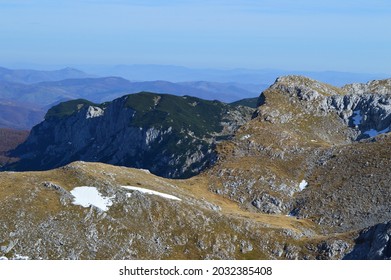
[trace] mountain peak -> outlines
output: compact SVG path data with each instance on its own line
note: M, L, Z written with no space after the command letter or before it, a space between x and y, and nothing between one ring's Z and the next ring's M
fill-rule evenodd
M216 158L215 146L217 142L232 136L239 127L250 119L253 109L241 106L233 106L217 101L210 101L188 96L181 97L167 94L157 94L149 92L142 92L137 94L130 94L109 102L98 104L82 99L73 100L61 103L51 108L46 115L45 121L34 127L27 141L16 149L14 153L21 157L21 161L9 167L16 170L43 169L48 169L66 164L75 160L94 161L147 169L154 173L167 177L187 177L198 173L214 162Z

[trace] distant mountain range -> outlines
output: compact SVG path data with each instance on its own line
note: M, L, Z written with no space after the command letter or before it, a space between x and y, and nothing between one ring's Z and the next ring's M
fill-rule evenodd
M388 78L390 74L382 73L375 74L373 73L356 73L336 71L307 71L271 69L227 69L229 70L206 68L208 69L197 69L179 66L165 65L128 65L106 66L91 66L81 65L76 67L95 75L104 76L119 76L134 81L159 80L164 80L174 82L199 81L209 81L225 83L256 84L254 85L264 84L269 85L273 84L277 77L288 75L301 75L337 86L341 86L346 84L359 82L363 83L372 80Z
M95 75L91 75L73 68L66 68L59 70L50 71L28 70L13 70L0 67L0 98L10 99L14 101L31 102L29 103L46 106L56 102L68 99L85 98L97 102L101 102L108 101L126 94L144 91L149 91L159 93L168 93L181 96L188 95L210 100L218 100L224 102L231 102L246 98L255 97L270 85L256 82L256 83L221 82L212 80L200 80L190 79L183 82L173 82L168 79L153 79L155 71L151 71L151 75L143 80L131 78L127 80L120 75L116 75L116 71L102 77Z
M91 74L72 68L65 68L58 70L48 71L21 69L23 70L14 70L0 67L0 127L5 127L19 129L28 129L42 121L46 111L61 102L69 100L82 98L98 103L109 101L127 94L145 91L160 93L168 93L180 96L188 95L208 100L218 100L226 103L237 102L245 106L256 107L256 97L280 76L288 72L281 70L260 70L238 69L229 70L207 69L194 69L177 66L151 65L122 65L113 67L99 67L83 66L84 70ZM292 71L335 85L342 85L353 82L359 82L381 78L385 75L333 72L306 72Z
M72 68L66 68L58 70L51 71L31 70L27 69L13 70L1 67L0 68L0 81L3 81L17 83L24 83L29 84L36 83L44 81L56 81L66 79L83 78L92 77L92 75L87 74L79 70Z
M69 68L53 71L23 70L12 70L0 67L0 127L19 129L30 129L41 121L47 110L61 102L74 99L87 99L97 103L109 101L127 94L148 91L159 93L168 93L180 96L188 95L208 100L218 100L228 103L242 99L258 96L267 85L210 82L204 81L174 83L166 81L155 81L133 82L120 77L108 77L98 78L75 69Z
M29 104L21 102L17 102L9 99L0 99L0 128L11 128L15 129L24 130L29 129L38 123L43 120L43 115L44 117L46 111L33 104Z
M0 126L19 129L29 129L42 120L45 112L53 106L64 101L82 98L90 100L94 102L100 103L114 99L130 93L136 93L144 91L152 91L158 93L170 93L180 96L188 95L210 100L218 99L228 103L242 98L246 98L255 96L261 92L262 87L257 94L255 88L250 91L236 84L201 82L173 83L164 81L140 82L131 82L122 78L114 77L108 77L106 78L94 78L72 79L59 81L35 83L36 84L23 84L0 81Z

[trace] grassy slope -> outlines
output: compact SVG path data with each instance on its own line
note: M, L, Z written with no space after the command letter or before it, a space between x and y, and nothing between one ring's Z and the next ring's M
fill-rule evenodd
M230 103L230 105L237 106L246 106L252 108L257 108L258 97L254 97L256 98L249 98L243 99Z
M63 102L49 109L45 116L45 119L59 119L70 116L71 115L77 112L82 108L85 106L101 106L99 105L84 99L77 99L75 100L74 100Z
M208 177L199 177L188 180L169 180L160 178L140 170L118 167L97 163L76 162L64 168L44 172L0 173L0 210L9 213L1 218L0 245L6 246L10 243L9 231L15 231L18 242L14 249L7 253L8 258L15 253L25 253L31 257L64 258L72 249L81 252L81 258L114 259L123 248L131 248L134 253L127 258L152 259L185 259L220 258L253 259L276 258L272 251L279 247L293 246L300 252L298 257L315 258L314 252L306 248L330 239L346 239L348 236L321 236L316 234L317 226L308 220L276 215L251 213L241 210L236 203L208 191ZM96 186L104 195L117 197L114 204L104 216L89 209L67 203L60 203L59 192L43 187L45 181L54 183L69 191L76 186ZM151 189L180 197L182 202L174 202L154 196L133 193L127 204L120 200L125 194L119 185L132 185ZM39 251L35 250L38 236L46 245ZM158 245L153 242L157 237L168 249L160 250ZM249 242L253 245L253 250L247 252L240 248ZM91 234L91 230L98 236L98 240L84 239ZM220 211L210 210L211 205L222 207ZM131 247L125 246L131 236L133 240ZM29 228L29 234L21 235L25 227ZM63 247L57 247L58 240L62 240ZM92 252L89 246L96 246ZM15 228L18 222L23 224ZM138 239L138 234L144 238ZM281 258L288 257L282 254Z
M158 94L146 92L142 92L137 94L131 94L126 96L126 102L125 106L135 110L136 114L133 120L133 124L141 127L155 125L165 128L172 127L173 130L179 131L184 130L190 130L194 132L196 136L203 136L215 133L222 130L221 119L224 112L234 107L218 101L209 101L187 96L182 97L166 94ZM101 104L95 104L87 100L81 99L67 101L59 104L51 108L47 113L45 117L47 119L67 117L77 112L84 106L107 106L109 102Z
M174 131L188 130L193 131L196 136L202 136L217 132L222 130L221 119L223 112L230 107L218 101L209 101L187 96L181 97L165 94L158 94L143 92L143 93L128 95L126 106L130 107L136 110L134 121L134 125L145 126L157 123L164 128L172 127Z

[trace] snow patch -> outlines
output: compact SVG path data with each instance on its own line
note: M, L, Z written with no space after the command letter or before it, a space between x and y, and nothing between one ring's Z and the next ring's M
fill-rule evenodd
M121 186L122 188L135 191L138 191L142 193L150 194L160 196L169 199L181 201L181 199L175 196L159 192L143 188L132 186ZM127 196L130 197L131 195L131 193L128 193Z
M141 171L147 174L151 174L149 170L147 169L138 169Z
M252 136L248 134L243 136L239 139L241 140L245 140L250 138Z
M98 107L90 106L89 105L86 116L87 119L92 118L103 116L104 112L104 110Z
M357 110L353 111L353 124L356 126L361 125L362 121L362 115L360 110Z
M380 134L387 133L391 130L388 128L385 129L380 131L374 130L376 129L371 129L367 131L366 131L362 134L365 134L369 136L370 137L374 137Z
M74 199L72 203L75 205L79 205L83 207L88 207L92 205L104 211L108 211L110 206L113 204L111 199L115 197L105 197L98 191L96 187L86 186L80 186L82 187L77 187L72 190L71 193L74 197Z
M24 256L19 254L15 254L14 258L12 259L15 260L29 260L29 257L28 256Z
M304 180L302 180L299 185L300 192L301 191L302 191L308 186L308 182L307 182Z
M19 254L15 254L14 257L13 257L10 259L5 256L0 256L0 261L5 260L29 260L29 257L28 256L24 256Z

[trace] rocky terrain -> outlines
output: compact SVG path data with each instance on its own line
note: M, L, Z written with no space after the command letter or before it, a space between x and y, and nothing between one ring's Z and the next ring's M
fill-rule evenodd
M357 259L366 260L391 260L391 241L390 243L391 222L385 222L383 223L377 224L362 231L359 236L356 240L356 244L352 251L344 257L344 259L351 260Z
M115 147L116 154L128 147L144 152L142 143L156 143L156 149L146 149L157 156L149 164L136 166L154 171L170 168L160 175L167 177L194 177L178 180L157 177L146 171L97 163L75 162L53 170L37 172L0 172L0 210L10 214L2 218L0 234L0 257L8 258L57 259L333 259L390 259L391 188L391 134L391 80L373 81L366 84L353 84L339 88L299 76L280 77L260 95L256 110L186 97L181 98L147 93L127 96L109 103L97 104L82 100L60 104L49 111L44 122L33 130L28 140L14 151L23 159L17 164L9 167L38 166L43 170L46 164L60 166L89 154L107 141L107 135L111 141L100 153ZM170 167L168 161L153 169L155 163L162 159L166 150L185 161ZM80 201L80 191L91 191L100 195L101 204ZM210 154L193 148L201 143L210 149ZM175 173L179 166L190 166L186 172Z
M10 156L21 158L19 162L6 167L12 170L43 170L62 166L76 160L91 161L96 161L125 166L148 169L153 173L161 176L175 178L192 176L209 166L216 160L215 146L217 142L231 137L238 127L248 121L251 117L253 109L242 106L232 106L216 101L208 101L192 97L179 97L171 95L143 93L124 96L109 103L95 104L85 100L76 100L62 103L50 109L45 117L45 121L33 128L27 141L18 147Z
M25 172L17 173L4 172L0 174L0 210L8 214L1 217L0 230L0 257L10 259L208 259L311 259L327 257L332 258L341 258L352 246L350 234L343 234L331 236L318 235L317 225L308 220L280 215L269 215L250 213L239 209L235 203L209 192L206 179L197 177L186 180L170 180L157 177L145 171L94 163L76 162L61 168L49 171L29 173ZM81 195L75 192L76 188L93 189L98 195L89 195L90 201L79 202ZM130 190L122 186L135 186L139 190ZM145 193L152 190L155 194Z
M310 175L315 169L324 168L327 162L334 158L345 149L349 155L356 156L358 162L366 158L355 150L359 147L370 157L374 151L368 147L375 146L378 150L384 141L384 156L386 156L388 138L384 134L389 130L391 117L391 94L366 94L350 92L305 78L296 76L289 76L278 79L275 84L263 93L259 99L259 106L252 120L240 128L233 140L222 143L218 148L220 160L215 167L208 171L210 176L214 176L217 181L213 190L250 207L254 206L260 211L275 213L289 213L293 195L303 190L308 184ZM364 176L362 169L356 174L350 174L355 177ZM374 139L366 140L377 134L381 135ZM342 163L335 163L331 169ZM305 192L310 191L307 187Z
M322 233L351 232L391 220L389 201L391 197L390 186L391 179L388 170L391 170L390 143L391 108L390 80L372 82L365 85L358 84L337 88L298 76L289 76L277 79L276 83L263 93L258 100L259 106L253 119L239 129L234 139L218 145L219 160L213 168L207 171L211 181L209 187L211 191L238 202L241 208L250 211L274 214L282 214L310 219L320 226Z

